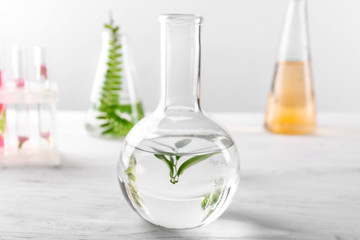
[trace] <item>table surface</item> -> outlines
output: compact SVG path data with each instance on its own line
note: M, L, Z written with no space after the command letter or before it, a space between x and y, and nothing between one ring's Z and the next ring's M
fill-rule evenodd
M116 166L122 142L93 138L88 136L84 128L84 112L58 112L58 141L63 163L60 167L9 168L0 170L0 239L170 239L275 239L279 240L318 239L360 239L360 114L319 114L319 125L316 134L304 136L290 136L269 134L262 128L263 114L227 113L213 114L232 133L239 150L242 168L241 182L237 194L227 211L216 221L206 226L189 230L170 230L155 226L141 219L129 206L122 195L116 177Z

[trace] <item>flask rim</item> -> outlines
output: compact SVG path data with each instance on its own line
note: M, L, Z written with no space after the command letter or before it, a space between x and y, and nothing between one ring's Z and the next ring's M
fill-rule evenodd
M182 25L190 24L199 25L202 23L203 19L203 17L199 15L193 14L163 14L159 16L159 19L160 23L183 24Z

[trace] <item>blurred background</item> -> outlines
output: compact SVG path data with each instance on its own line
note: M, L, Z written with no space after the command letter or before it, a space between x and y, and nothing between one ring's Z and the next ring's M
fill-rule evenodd
M46 48L50 59L49 68L51 79L59 84L60 96L59 108L69 110L86 110L89 99L101 48L101 34L104 30L103 23L108 22L110 9L116 23L120 24L121 30L129 35L131 50L137 71L138 91L146 111L154 111L160 97L160 27L157 16L163 13L195 13L205 16L202 39L202 100L203 108L208 111L238 111L255 112L264 111L273 75L279 41L285 15L287 0L224 0L220 1L192 0L171 1L167 0L108 0L96 1L74 0L16 0L8 1L2 0L0 11L0 45L10 46L13 42L30 46L37 44ZM360 28L354 26L360 21L359 11L360 1L354 0L319 0L308 2L310 34L316 97L319 112L360 112Z

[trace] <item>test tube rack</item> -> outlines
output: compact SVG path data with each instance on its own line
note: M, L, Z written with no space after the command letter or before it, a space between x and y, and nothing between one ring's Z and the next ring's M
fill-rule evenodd
M58 93L56 84L52 83L29 82L26 86L20 88L14 83L10 83L0 87L0 158L0 167L25 166L55 166L60 164L60 156L56 142L56 106L58 99ZM28 130L26 136L22 136L19 129L24 127Z

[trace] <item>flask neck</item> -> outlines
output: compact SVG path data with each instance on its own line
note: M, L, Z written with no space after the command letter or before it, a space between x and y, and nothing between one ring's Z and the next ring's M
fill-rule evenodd
M161 27L161 48L162 84L162 99L159 107L166 111L175 110L196 111L200 111L199 95L200 87L200 29L201 17L192 15L163 15L160 17Z
M278 61L309 61L310 59L309 35L308 28L307 4L307 0L289 0L282 36L280 44Z

